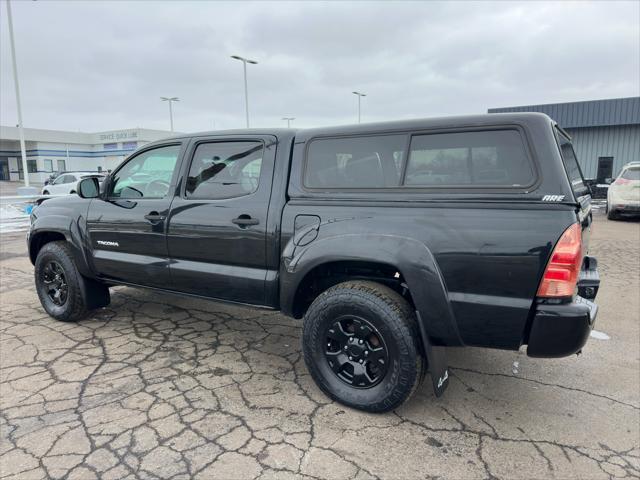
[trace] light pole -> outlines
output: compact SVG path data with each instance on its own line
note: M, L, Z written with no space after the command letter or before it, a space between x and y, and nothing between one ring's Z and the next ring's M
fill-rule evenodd
M179 97L160 97L162 102L163 101L167 101L169 105L170 125L170 129L172 133L174 130L173 121L172 106L172 102L176 102L179 101Z
M287 123L287 128L290 128L290 122L296 119L294 118L296 117L283 117L282 120L285 120Z
M21 156L23 171L23 176L25 188L29 187L29 174L27 164L26 149L25 144L21 106L19 85L15 47L10 0L7 0L6 3L10 42L15 90L18 121L19 138L21 151ZM26 190L24 194L28 194Z
M242 61L243 63L244 80L245 98L246 123L246 127L249 128L250 124L249 119L249 103L248 96L247 73L247 63L252 64L257 64L258 62L254 60L249 59L236 55L232 55L231 58Z
M361 97L365 97L367 95L366 94L359 92L355 91L351 92L356 95L357 95L358 99L358 123L361 123Z

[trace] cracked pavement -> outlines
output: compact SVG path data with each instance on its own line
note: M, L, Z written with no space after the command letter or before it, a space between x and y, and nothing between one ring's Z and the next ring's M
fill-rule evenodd
M590 339L582 356L551 360L527 358L524 353L470 348L450 350L451 380L444 397L435 399L427 380L408 403L389 414L364 414L328 400L314 385L305 368L300 349L301 323L276 313L121 287L112 290L112 305L78 324L57 322L45 314L36 296L23 234L2 236L0 254L0 478L137 479L315 478L319 479L502 478L553 478L564 479L639 478L640 474L640 226L639 222L612 222L597 214L591 241L591 253L598 257L602 282L598 300L600 308L596 329L609 334L610 340Z

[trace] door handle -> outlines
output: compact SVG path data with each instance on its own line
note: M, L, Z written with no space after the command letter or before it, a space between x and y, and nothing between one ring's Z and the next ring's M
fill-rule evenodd
M165 216L160 214L155 211L153 211L148 214L144 216L145 219L153 223L163 221L165 218Z
M260 220L256 219L250 217L252 216L245 214L243 214L238 217L233 219L232 222L233 223L241 227L242 228L253 225L258 225Z

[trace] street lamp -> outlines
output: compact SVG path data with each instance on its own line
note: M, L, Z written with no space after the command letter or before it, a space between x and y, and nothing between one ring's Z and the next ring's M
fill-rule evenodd
M257 64L258 62L254 60L249 59L236 55L232 55L231 58L238 60L243 62L244 79L245 99L246 121L246 126L248 129L250 124L249 119L249 102L248 97L247 74L247 63L252 64Z
M162 102L163 101L167 101L169 105L170 125L170 129L172 133L174 130L173 121L172 106L172 102L176 102L179 101L179 97L160 97Z
M282 120L285 120L287 123L287 128L290 128L290 122L296 119L294 118L296 117L283 117Z
M361 97L365 97L367 95L365 94L360 92L354 91L352 93L358 96L358 123L361 123Z
M11 53L12 59L13 72L18 120L18 127L22 161L24 185L25 189L24 194L30 194L27 190L29 186L29 174L27 164L27 160L22 115L21 106L19 85L15 47L10 0L6 0L6 4Z

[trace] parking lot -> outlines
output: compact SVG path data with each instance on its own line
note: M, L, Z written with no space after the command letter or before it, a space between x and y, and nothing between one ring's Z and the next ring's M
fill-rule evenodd
M582 355L556 360L528 358L524 353L477 349L450 349L451 383L443 397L436 400L427 381L409 403L389 415L364 414L329 401L315 386L306 371L300 351L301 323L272 312L242 308L129 288L114 288L110 307L75 325L58 322L45 315L35 293L23 232L2 234L0 266L0 367L0 477L21 479L62 478L190 478L213 479L247 478L396 479L424 478L587 479L640 477L640 224L636 221L608 222L602 213L596 214L590 250L599 260L602 285L597 299L600 309L596 328L600 337L590 339Z

